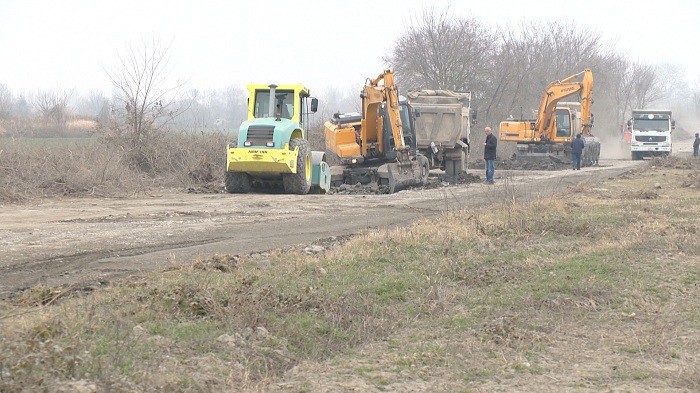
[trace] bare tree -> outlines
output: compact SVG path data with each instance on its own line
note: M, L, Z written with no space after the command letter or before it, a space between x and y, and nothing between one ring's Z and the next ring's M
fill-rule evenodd
M495 37L492 31L473 18L467 19L457 19L450 16L449 7L441 12L434 9L425 10L417 20L412 20L411 26L396 40L393 51L384 60L395 72L400 83L404 88L413 89L423 88L461 90L477 90L482 87L487 76L489 60L495 48Z
M696 116L700 117L700 75L696 80L693 87L692 94L692 101L694 112Z
M247 119L247 109L246 94L244 90L236 86L230 86L226 89L209 91L193 89L187 91L181 98L180 106L188 108L172 122L172 127L197 131L211 130L216 131L226 131L237 130L239 125Z
M563 78L588 68L598 72L603 61L605 51L600 34L571 22L558 21L549 23L525 22L516 27L503 29L499 32L500 44L492 62L491 85L488 89L491 93L487 106L487 116L493 113L497 118L509 115L532 117L539 103L539 95L551 81Z
M11 114L14 102L13 95L9 88L5 84L0 84L0 121L4 120L8 120Z
M663 95L663 93L660 86L655 67L650 65L637 62L633 63L631 69L632 77L632 95L634 99L634 105L638 108L644 108L649 104L659 100Z
M79 96L74 98L71 102L72 107L76 116L98 119L104 110L105 107L109 108L109 101L102 91L94 90L89 92L87 96Z
M606 72L603 76L605 80L603 92L606 96L602 98L607 100L610 108L614 109L613 121L616 127L622 125L629 114L632 108L634 100L633 91L633 81L632 64L627 60L626 56L618 55L614 55L609 58L605 68Z
M474 18L452 18L448 8L443 11L427 10L397 39L393 51L385 60L394 70L403 88L418 88L464 90L471 90L475 95L480 117L487 123L499 120L509 115L532 117L539 103L539 95L552 80L560 79L587 68L598 69L604 62L606 50L599 33L569 21L561 21L544 23L524 22L516 26L495 31L484 26Z
M60 127L64 127L69 117L68 101L71 94L67 92L63 91L58 92L54 91L39 91L35 99L35 107L45 124Z
M662 63L655 66L655 71L658 77L658 89L662 100L672 105L686 103L690 101L692 95L689 83L686 78L686 70L682 65L674 63Z
M169 52L172 41L167 44L153 38L150 42L144 40L139 46L127 45L125 51L119 55L119 61L118 66L111 70L105 70L115 88L117 93L115 98L118 104L114 105L113 112L115 121L114 128L126 136L133 150L138 153L155 133L162 130L178 115L184 110L175 99L184 83L180 82L169 85L171 69L169 62Z

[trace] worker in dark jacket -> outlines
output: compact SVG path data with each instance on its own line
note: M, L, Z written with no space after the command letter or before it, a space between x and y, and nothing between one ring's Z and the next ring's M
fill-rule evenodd
M496 157L497 139L491 132L491 128L486 126L485 130L486 136L486 140L484 144L484 155L486 175L486 179L485 184L494 184L495 163Z
M578 133L571 143L571 148L572 164L573 170L580 170L581 162L581 156L583 152L585 144L583 138L582 140L581 135L582 134Z
M696 133L693 145L693 157L697 159L699 155L700 145L700 133Z

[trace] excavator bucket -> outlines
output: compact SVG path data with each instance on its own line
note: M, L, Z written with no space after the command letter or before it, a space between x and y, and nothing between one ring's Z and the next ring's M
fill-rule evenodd
M427 182L429 171L429 163L426 157L420 155L415 159L402 164L398 162L386 164L387 166L389 185L389 192L393 193L412 186L421 186Z
M411 164L407 164L391 163L387 164L389 187L389 193L393 193L412 186L418 185L419 181L416 174L416 168L417 164L414 160Z

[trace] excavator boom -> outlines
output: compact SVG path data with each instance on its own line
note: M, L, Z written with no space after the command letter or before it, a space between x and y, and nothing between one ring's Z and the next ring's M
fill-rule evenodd
M592 97L593 91L593 79L592 72L588 69L584 71L584 75L582 80L581 103L581 132L582 136L591 136L591 131L593 123L591 108L593 101Z
M386 112L397 150L406 148L403 125L401 121L399 100L397 89L394 83L394 75L390 70L386 70L376 78L370 79L363 89L361 95L363 107L363 116L361 130L361 140L365 142L362 147L362 154L366 157L376 154L385 154L384 147L381 143L383 128L382 123L384 120L380 113L380 109L382 105L386 105Z

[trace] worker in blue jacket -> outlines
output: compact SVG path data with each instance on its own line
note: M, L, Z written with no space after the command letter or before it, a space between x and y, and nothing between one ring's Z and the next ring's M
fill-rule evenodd
M571 143L571 148L572 164L573 170L580 170L581 162L581 158L584 148L585 144L583 138L582 140L581 135L582 134L578 133Z

